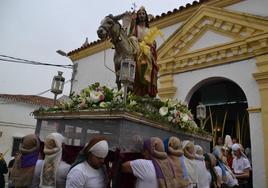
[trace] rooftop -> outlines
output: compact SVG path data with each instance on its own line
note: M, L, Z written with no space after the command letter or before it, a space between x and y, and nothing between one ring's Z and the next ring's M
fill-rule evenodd
M190 3L188 3L184 6L180 6L177 10L177 8L173 9L173 11L168 11L167 13L163 13L160 15L155 16L154 18L150 20L150 23L152 23L159 20L171 15L172 15L185 10L189 8L194 6L199 5L205 2L209 1L211 0L201 0L197 1L193 1L190 5ZM86 44L84 44L79 48L76 49L69 52L68 52L67 56L70 56L85 49L89 48L104 41L105 40L97 40Z
M48 98L34 95L20 95L4 94L0 94L0 98L7 99L12 101L26 103L36 105L45 106L49 106L47 107L53 106L53 99Z

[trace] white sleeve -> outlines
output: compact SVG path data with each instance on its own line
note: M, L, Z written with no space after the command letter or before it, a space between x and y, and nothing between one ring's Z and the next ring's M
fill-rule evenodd
M151 161L146 160L142 159L136 159L138 160L134 160L130 162L130 165L132 169L133 173L134 176L138 178L143 179L150 177L152 177L153 174L152 169L150 163Z
M244 158L243 162L244 170L249 168L250 170L251 168L250 163L248 159Z
M76 169L73 168L68 174L67 177L66 184L66 188L79 188L84 187L86 180L85 182L85 178L83 174L80 170Z
M214 167L219 177L220 176L222 179L222 169L218 166L216 166Z

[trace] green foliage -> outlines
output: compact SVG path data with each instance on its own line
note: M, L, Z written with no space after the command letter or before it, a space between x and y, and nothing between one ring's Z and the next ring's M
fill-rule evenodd
M62 102L53 107L46 109L41 108L35 111L33 115L39 115L51 112L70 111L77 111L86 110L91 111L95 109L103 109L109 111L126 111L132 113L137 113L147 118L161 123L172 128L183 130L190 132L197 132L203 134L201 130L197 126L193 119L192 115L186 104L180 101L170 99L165 101L162 101L158 99L147 96L142 97L133 95L132 93L128 93L128 96L126 104L124 103L123 98L123 90L112 89L106 86L101 86L98 82L82 90L80 94L76 94L72 93L68 102Z

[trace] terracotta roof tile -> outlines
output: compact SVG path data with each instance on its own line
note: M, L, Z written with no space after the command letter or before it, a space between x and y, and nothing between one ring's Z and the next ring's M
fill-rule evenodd
M187 9L194 6L201 4L205 2L209 1L211 0L200 0L198 1L193 1L192 3L188 3L184 6L180 6L179 9L173 9L173 11L168 11L167 13L163 13L160 15L155 16L152 20L149 21L151 22L164 18L166 16L168 16L179 12L180 11L184 11L182 10ZM70 56L85 49L100 43L104 41L102 40L97 40L92 42L87 45L81 46L81 47L71 51L66 54L69 56Z
M0 94L0 98L3 98L14 101L19 102L31 104L43 106L47 106L48 107L53 106L53 99L48 98L34 95L18 95L4 94Z

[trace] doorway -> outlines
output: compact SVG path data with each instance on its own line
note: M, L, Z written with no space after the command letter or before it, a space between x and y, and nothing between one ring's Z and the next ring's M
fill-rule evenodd
M237 84L230 80L223 78L213 78L200 82L193 92L190 98L189 103L189 107L194 115L195 120L200 127L200 121L196 117L196 108L200 102L206 106L206 117L203 121L205 130L212 133L214 141L213 144L215 144L216 139L219 137L223 137L224 140L225 135L229 135L233 138L237 138L238 140L245 148L250 146L249 116L247 111L248 105L247 100L245 94L241 88Z

